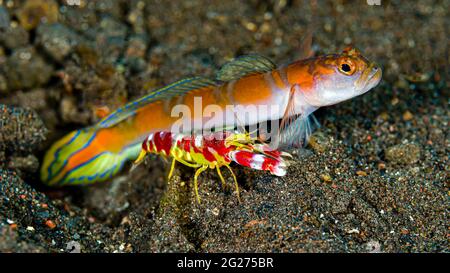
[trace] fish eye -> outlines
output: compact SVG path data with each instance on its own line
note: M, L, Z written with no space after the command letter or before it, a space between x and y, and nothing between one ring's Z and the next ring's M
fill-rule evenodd
M344 59L339 63L338 68L340 72L346 75L352 75L355 71L355 67L354 63L350 60L348 59Z
M349 65L345 63L343 64L341 64L341 69L343 72L347 72L347 73L351 71L350 65Z

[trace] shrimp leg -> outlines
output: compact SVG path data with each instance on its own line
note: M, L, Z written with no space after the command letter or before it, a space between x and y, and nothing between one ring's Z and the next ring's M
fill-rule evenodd
M176 162L176 159L174 158L173 157L170 170L168 176L168 181L170 181L171 177L172 177Z
M198 181L197 183L198 177L199 175L208 168L208 165L204 165L202 166L196 170L196 172L194 176L194 189L197 200L197 201L200 205L200 199L198 191Z
M216 165L216 169L219 176L221 180L222 185L222 189L224 189L225 185L225 180L220 170L220 169L219 165Z
M229 165L225 165L229 170L234 180L236 191L237 197L239 202L241 202L239 188L238 184L237 179L233 171Z

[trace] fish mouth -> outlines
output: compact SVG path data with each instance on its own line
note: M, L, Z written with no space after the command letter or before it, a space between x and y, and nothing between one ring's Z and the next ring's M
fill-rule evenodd
M372 88L376 86L380 81L382 76L382 71L380 67L375 63L371 63L368 68L366 68L360 78L356 81L355 85L357 89L364 93L368 91Z

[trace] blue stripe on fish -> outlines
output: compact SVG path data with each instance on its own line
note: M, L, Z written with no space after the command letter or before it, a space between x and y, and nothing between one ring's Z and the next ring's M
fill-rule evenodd
M121 170L125 164L125 162L131 158L135 158L140 150L141 146L141 142L131 144L124 147L122 151L118 153L114 153L107 151L101 153L96 155L88 160L80 164L73 168L64 175L56 184L60 185L69 184L87 184L92 183L98 181L97 178L100 178L100 180L104 180L109 172L109 178ZM108 161L115 160L115 163L102 172L97 172L92 175L82 175L75 178L71 178L67 180L68 177L75 172L76 172L84 167L89 165L96 160L105 156L109 156L112 158ZM133 150L137 150L134 153ZM84 181L87 180L87 182Z
M51 172L49 172L48 180L50 180L61 172L67 164L69 160L69 159L82 150L86 148L91 144L94 139L96 135L96 134L95 130L92 135L88 141L80 148L74 152L72 152L70 156L65 159L62 164L59 168L60 169L56 170L55 175L51 175ZM84 130L78 130L76 135L69 143L58 148L58 153L55 152L54 156L55 158L52 163L51 165L52 165L57 162L58 156L60 151L75 140L80 134L81 131L86 131ZM50 165L49 168L51 167Z
M82 130L77 130L75 134L68 142L64 144L55 151L54 155L54 159L50 164L47 169L48 173L48 178L50 179L53 177L52 172L52 168L53 166L56 162L59 155L59 154L64 147L65 146L70 144L77 138L81 131Z

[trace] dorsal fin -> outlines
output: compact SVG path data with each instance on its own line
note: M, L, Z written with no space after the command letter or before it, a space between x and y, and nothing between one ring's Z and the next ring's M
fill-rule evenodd
M135 114L136 110L150 103L155 101L160 100L170 99L178 95L182 95L192 90L215 85L217 83L214 81L206 78L200 77L194 77L181 80L164 87L156 90L143 97L129 103L119 108L108 116L98 122L94 127L101 128L106 128L110 127Z
M300 45L299 50L298 60L306 59L310 58L314 56L314 52L312 48L313 30L310 26L305 34Z
M271 71L275 69L276 65L272 61L265 57L257 54L249 54L237 58L223 65L216 75L216 79L220 81L226 82L238 79L244 76L256 73L263 73Z

